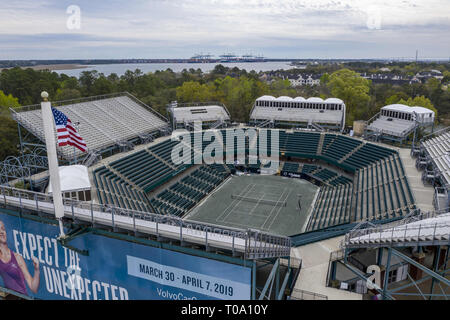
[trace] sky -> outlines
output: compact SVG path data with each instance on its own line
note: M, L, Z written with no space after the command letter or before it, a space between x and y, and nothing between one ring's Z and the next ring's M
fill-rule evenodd
M450 58L450 0L221 0L70 0L0 0L0 60L27 59L96 59L145 58L187 58L199 53L209 53L215 56L226 53L263 55L269 58L357 58L413 58L418 49L419 58Z

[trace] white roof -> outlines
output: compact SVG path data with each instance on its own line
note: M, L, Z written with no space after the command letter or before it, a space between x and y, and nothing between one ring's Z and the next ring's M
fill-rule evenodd
M297 97L293 98L286 96L281 96L277 98L274 97L269 95L265 95L255 99L258 101L285 101L306 102L311 102L328 103L341 104L345 103L340 99L336 98L329 98L325 100L319 97L311 97L307 99L303 97Z
M281 110L276 109L278 108L266 107L255 107L252 112L250 118L258 120L268 120L266 119L281 121L289 121L308 122L310 121L322 123L336 124L340 124L342 120L343 114L343 110L328 110L325 112L320 112L321 110L310 109L292 108L280 108Z
M415 112L419 114L426 114L430 113L434 114L435 113L431 110L423 107L417 106L415 106L411 107L406 105L400 104L390 104L392 105L388 105L381 108L384 109L395 111L411 113Z
M216 105L210 105L208 106L197 106L181 107L173 108L173 113L177 123L184 122L190 122L198 120L201 121L229 120L230 120L229 114L227 112L224 107Z
M324 102L324 100L318 97L311 97L306 100L309 102Z
M286 96L281 96L276 99L278 101L290 101L294 100L290 97Z
M276 98L272 96L268 95L263 95L265 96L262 96L256 99L257 100L265 100L263 101L272 100L276 100Z
M88 171L88 167L81 165L72 165L70 166L65 166L59 167L59 171L61 187L61 191L66 192L64 191L85 190L91 188ZM52 190L51 179L47 191L48 193L52 193Z
M340 99L336 98L329 98L324 101L327 103L334 103L341 104L345 103Z

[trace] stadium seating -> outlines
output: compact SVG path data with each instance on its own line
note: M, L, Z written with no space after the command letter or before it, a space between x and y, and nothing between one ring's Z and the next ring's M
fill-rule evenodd
M94 184L96 185L98 198L100 203L105 205L109 205L122 208L146 212L150 212L152 211L147 199L143 192L133 187L120 177L104 166L93 171Z
M356 168L359 169L375 162L382 159L386 158L395 153L395 151L373 144L367 143L357 150L341 163L347 164Z
M404 172L401 166L401 162L397 155L380 160L368 166L358 170L356 179L354 213L355 220L375 220L394 219L406 215L414 206L414 200Z
M338 162L344 158L344 157L350 153L356 148L362 144L362 142L358 140L343 136L342 135L326 134L324 139L324 143L322 149L321 154L334 161Z
M297 163L285 162L283 166L282 171L287 172L293 173L297 173L299 168L299 164Z
M302 132L298 132L290 133L283 131L279 131L280 141L280 146L279 144L280 151L285 152L286 157L287 156L301 157L308 156L316 157L320 137L319 133Z
M341 184L345 184L352 183L352 180L349 179L329 169L320 167L315 165L304 164L301 172L311 177L330 185L335 186Z
M159 114L135 101L131 96L124 95L103 99L93 100L59 106L57 108L67 116L74 123L80 123L77 127L78 133L82 136L90 150L99 150L116 144L121 141L129 140L137 138L141 135L155 132L168 126L167 120ZM23 109L25 110L16 109L13 114L14 118L37 137L44 141L41 113L40 108L33 110ZM82 152L69 146L58 147L58 151L67 159L73 160L74 155L83 156Z
M352 184L344 184L337 187L325 187L321 189L312 213L307 225L306 231L313 231L350 222L350 210L351 202Z
M223 180L230 175L222 165L215 165L215 167L202 165L190 174L174 184L170 188L163 191L149 201L159 214L167 214L179 216L183 216L188 211L223 181Z
M312 159L318 159L355 173L354 180L329 168L314 164L304 164L292 161L283 161L282 172L300 173L323 183L322 187L307 225L306 231L314 231L364 220L375 221L386 221L399 218L407 214L414 208L414 199L400 159L396 151L371 143L365 143L359 140L337 134L311 132L287 131L279 130L280 152L288 157ZM106 167L102 167L96 170L94 176L100 202L137 210L152 210L164 215L173 215L182 217L227 178L235 167L233 164L202 164L189 174L158 193L148 202L144 194L170 181L177 175L187 169L190 165L174 164L171 158L171 150L180 142L167 139L159 143L112 162ZM215 136L222 142L225 156L227 142L232 146L235 154L245 151L239 148L236 141L227 141L226 134L226 130L219 130L223 137ZM258 137L252 140L246 139L244 145L247 152L251 146L259 150L262 142ZM255 164L249 164L248 156L245 161L249 168L259 168L261 164L260 160ZM272 133L269 129L267 144L271 143ZM202 151L211 142L202 141ZM194 133L189 133L192 141ZM185 157L194 157L192 153Z

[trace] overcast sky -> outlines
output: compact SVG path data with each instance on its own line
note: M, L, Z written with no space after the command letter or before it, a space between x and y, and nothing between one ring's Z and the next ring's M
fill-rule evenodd
M439 58L450 58L450 0L237 0L71 0L0 0L0 59L78 59L101 58L188 58L197 53L209 53L216 55L230 52L236 54L261 54L270 58L376 58L413 57L417 48L420 57ZM77 5L80 10L79 28L75 13L66 13L70 5Z

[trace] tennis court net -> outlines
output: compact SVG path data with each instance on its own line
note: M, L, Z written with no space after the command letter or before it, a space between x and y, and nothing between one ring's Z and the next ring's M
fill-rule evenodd
M230 198L234 199L262 204L270 205L275 206L286 207L287 203L285 200L280 200L276 201L272 200L254 198L245 196L232 194Z

